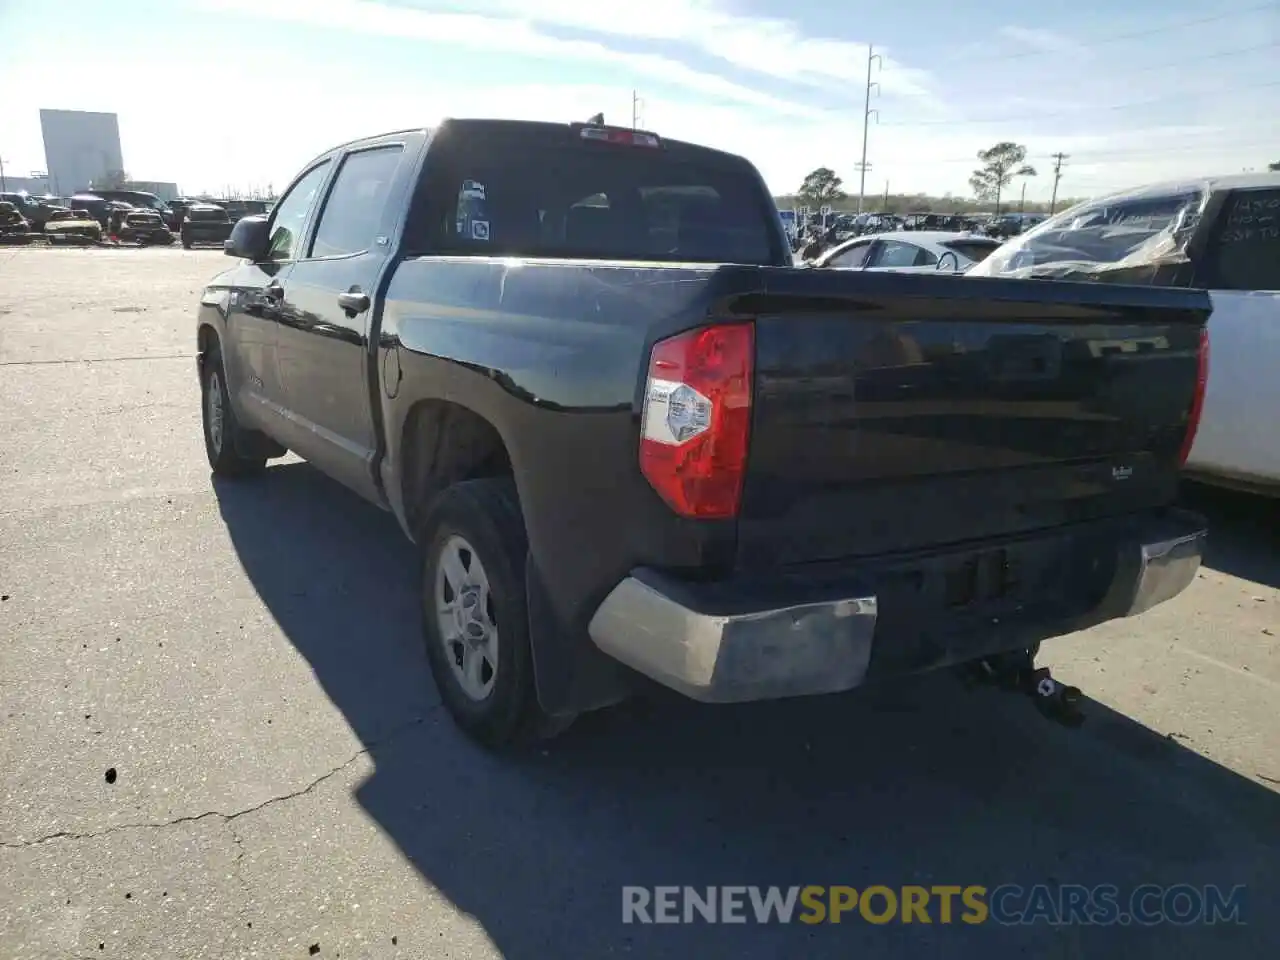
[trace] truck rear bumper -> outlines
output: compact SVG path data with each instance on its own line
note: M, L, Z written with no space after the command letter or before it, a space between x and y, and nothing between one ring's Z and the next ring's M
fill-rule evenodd
M1087 525L1038 537L998 542L933 554L783 576L771 581L692 583L639 567L609 592L587 627L592 640L603 651L642 674L693 699L708 702L736 702L845 691L875 677L917 672L1022 647L1119 617L1136 615L1179 594L1195 579L1207 534L1203 519L1179 510L1140 520ZM945 595L961 571L994 554L1034 567L1034 589L964 604Z

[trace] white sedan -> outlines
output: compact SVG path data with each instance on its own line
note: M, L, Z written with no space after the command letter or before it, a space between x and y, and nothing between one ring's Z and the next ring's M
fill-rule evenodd
M964 272L984 259L1002 244L999 240L969 233L938 231L898 231L890 233L865 235L845 241L819 255L813 262L812 266L835 269L886 270L913 272Z

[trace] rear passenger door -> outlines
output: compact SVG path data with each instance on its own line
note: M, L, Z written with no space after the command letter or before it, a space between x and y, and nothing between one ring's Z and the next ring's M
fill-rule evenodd
M1280 482L1280 341L1280 184L1228 192L1206 235L1203 251L1199 256L1193 285L1208 288L1214 305L1209 321L1210 349L1209 378L1202 417L1188 462L1188 468L1255 481Z
M372 464L377 450L377 432L371 391L376 385L369 342L374 301L381 277L390 262L397 225L407 207L412 178L404 168L406 155L404 142L383 142L348 152L342 159L314 225L306 252L294 265L284 284L285 292L276 342L291 434L288 444L294 451L366 497L378 499Z

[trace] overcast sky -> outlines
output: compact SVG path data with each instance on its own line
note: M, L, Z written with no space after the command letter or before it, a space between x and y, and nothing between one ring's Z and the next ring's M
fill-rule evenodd
M836 3L825 0L188 0L0 0L0 158L14 175L44 168L38 108L103 110L118 113L126 167L135 178L177 181L185 192L284 185L308 158L347 138L432 122L445 114L578 121L602 109L608 122L632 123L632 90L639 91L641 126L748 155L778 193L789 192L816 165L831 166L857 192L868 43L879 53L866 190L966 194L975 151L1004 138L1024 143L1041 174L1029 183L1027 198L1048 198L1053 151L1070 153L1061 192L1076 197L1170 177L1265 167L1280 154L1280 4L1227 0L1079 0L1069 5L1038 5L1019 0Z

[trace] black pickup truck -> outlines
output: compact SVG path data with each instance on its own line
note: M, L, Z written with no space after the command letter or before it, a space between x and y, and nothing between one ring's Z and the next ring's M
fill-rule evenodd
M843 691L881 677L1009 657L1028 664L1041 640L1143 611L1180 593L1194 578L1206 532L1201 519L1173 508L1179 466L1195 431L1207 370L1207 295L1189 290L1074 282L814 271L793 267L779 215L759 174L745 159L645 132L582 124L453 120L342 145L308 164L269 215L242 219L224 246L239 262L204 289L197 318L206 453L216 475L245 477L290 450L394 515L423 552L421 591L426 652L444 703L464 730L490 746L561 730L574 715L620 701L649 678L701 701L726 702Z

